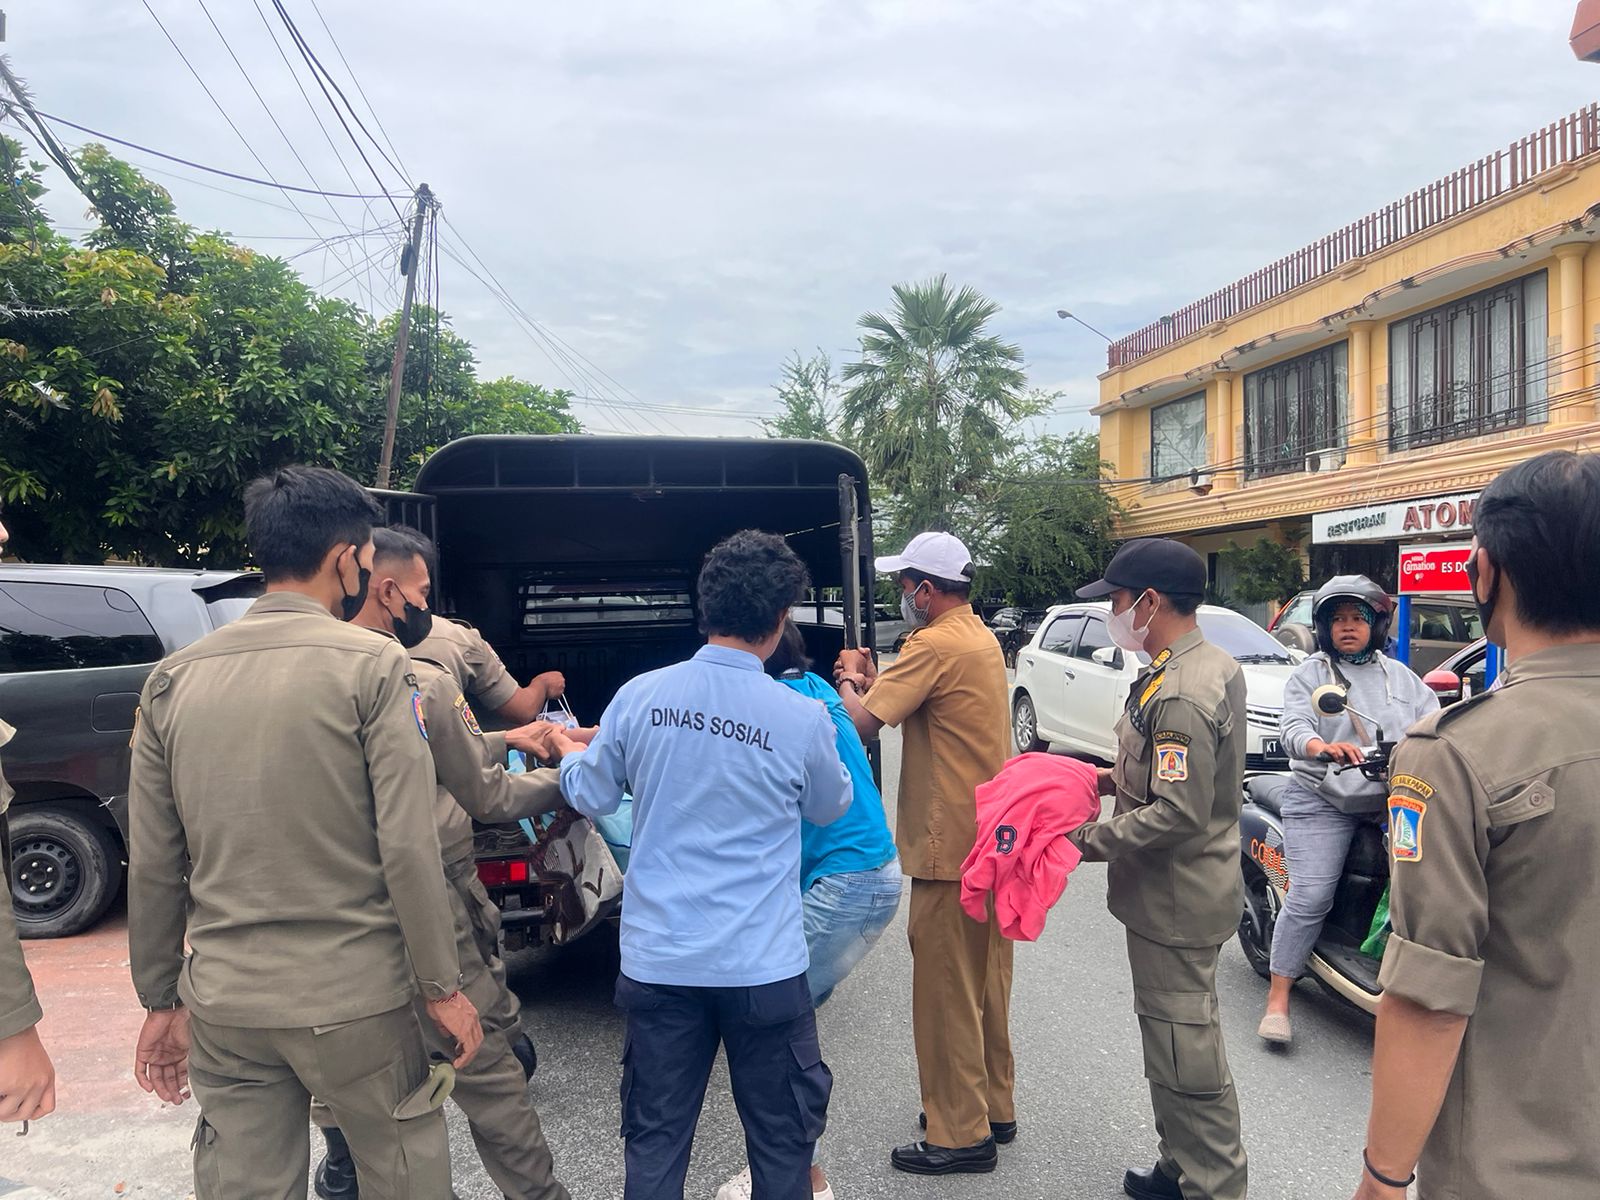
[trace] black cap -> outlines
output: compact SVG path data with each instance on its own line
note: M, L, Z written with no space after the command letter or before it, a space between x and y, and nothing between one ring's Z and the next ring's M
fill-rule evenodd
M1105 598L1118 588L1140 593L1148 588L1167 595L1203 596L1207 583L1207 565L1198 553L1180 542L1158 538L1145 538L1126 542L1115 554L1104 572L1103 578L1078 590L1075 595L1084 600Z

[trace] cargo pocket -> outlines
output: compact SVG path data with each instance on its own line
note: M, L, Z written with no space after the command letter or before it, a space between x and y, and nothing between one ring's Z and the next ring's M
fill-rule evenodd
M1135 1007L1142 1033L1146 1078L1153 1083L1184 1095L1207 1096L1222 1093L1228 1082L1215 998L1208 993L1141 990L1135 992Z
M195 1200L227 1200L222 1189L220 1165L217 1159L216 1131L203 1114L197 1120L191 1143L195 1186Z
M395 1200L430 1200L451 1195L449 1144L442 1107L454 1087L455 1073L451 1062L435 1060L430 1065L424 1080L395 1105L392 1115L400 1124L398 1139L399 1169L391 1184Z
M790 1073L790 1084L798 1109L802 1132L806 1141L814 1142L820 1139L826 1127L826 1121L833 1080L831 1072L822 1059L818 1037L814 1031L796 1037L790 1042L793 1064Z
M434 1061L430 1065L427 1075L422 1083L405 1096L392 1110L395 1120L406 1121L421 1117L440 1109L453 1091L455 1080L455 1069L450 1061Z

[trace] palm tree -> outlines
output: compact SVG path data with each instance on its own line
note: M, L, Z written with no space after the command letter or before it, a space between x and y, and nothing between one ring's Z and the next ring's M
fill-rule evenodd
M839 412L848 441L861 452L876 483L895 497L902 530L949 529L959 506L992 479L995 468L1012 445L1015 423L1040 411L1042 402L1027 393L1021 348L986 333L987 324L1000 308L969 286L955 293L942 274L922 283L895 285L892 315L869 312L859 319L861 360L843 365L841 379L849 386Z

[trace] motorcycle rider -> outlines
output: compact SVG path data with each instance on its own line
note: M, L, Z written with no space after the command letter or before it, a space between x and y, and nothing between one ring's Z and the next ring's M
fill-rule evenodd
M1294 983L1302 973L1330 910L1357 825L1382 811L1387 787L1351 769L1335 773L1334 764L1358 765L1379 736L1367 717L1392 741L1440 706L1437 697L1407 666L1386 656L1378 647L1385 645L1393 609L1386 591L1364 576L1350 575L1329 579L1314 596L1313 619L1317 650L1298 666L1285 686L1281 741L1291 761L1292 779L1282 794L1281 813L1291 886L1275 926L1271 952L1271 990L1257 1034L1270 1044L1291 1042L1290 999ZM1360 713L1322 714L1311 701L1314 689L1329 683L1344 687L1350 705Z

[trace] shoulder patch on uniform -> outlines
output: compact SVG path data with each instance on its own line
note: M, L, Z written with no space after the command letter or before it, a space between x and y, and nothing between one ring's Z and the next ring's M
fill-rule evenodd
M1154 741L1159 745L1164 744L1174 744L1185 747L1190 746L1192 738L1184 732L1170 731L1157 731L1153 736Z
M458 695L454 703L460 714L464 723L473 736L482 737L482 731L475 715L464 695Z
M411 700L411 704L415 721L418 729L425 741L429 738L424 712L423 699L420 691L414 690Z
M1393 789L1404 790L1414 793L1417 798L1425 802L1432 798L1435 789L1425 781L1415 776L1401 773L1392 775L1390 782Z
M1168 662L1172 656L1172 649L1169 647L1160 652L1150 664L1152 670L1158 670Z
M1426 800L1391 793L1388 804L1390 820L1390 844L1392 857L1395 863L1422 861L1423 853L1423 823L1427 807Z
M1165 782L1185 782L1188 777L1187 758L1188 738L1184 736L1182 742L1172 741L1164 742L1160 739L1181 736L1168 733L1156 734L1154 749L1156 779Z

